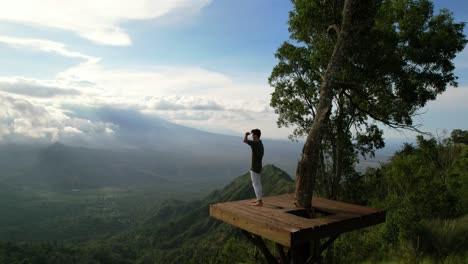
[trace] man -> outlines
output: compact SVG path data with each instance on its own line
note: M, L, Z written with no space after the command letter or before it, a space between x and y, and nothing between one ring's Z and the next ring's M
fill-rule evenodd
M261 173L262 169L262 160L264 153L263 143L260 139L261 135L261 131L258 129L254 129L250 132L246 132L243 141L250 146L252 151L250 171L251 179L252 183L255 193L256 197L256 201L254 201L254 206L263 206L262 197ZM252 134L252 140L248 140L248 136Z

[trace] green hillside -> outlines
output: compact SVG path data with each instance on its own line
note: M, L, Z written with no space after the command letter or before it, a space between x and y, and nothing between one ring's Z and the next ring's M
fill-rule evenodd
M338 200L384 209L387 213L386 223L343 234L335 241L333 250L327 252L327 263L440 263L449 264L468 263L468 228L467 224L468 208L468 146L450 141L438 142L434 139L417 137L417 145L406 144L392 158L390 162L377 169L370 169L364 174L353 174L342 183ZM254 198L249 173L238 177L222 189L212 192L200 200L188 202L170 199L148 211L145 218L134 227L121 230L114 229L113 235L79 243L60 242L18 243L0 242L0 263L189 263L264 263L262 256L242 235L239 230L208 217L208 205L212 203ZM272 165L264 166L263 183L265 196L293 192L294 182L284 171ZM134 200L132 207L138 207L138 201Z
M222 189L216 190L200 200L187 203L175 200L165 201L166 205L161 208L157 213L146 222L149 223L161 224L170 222L182 217L195 209L207 212L208 209L207 204L253 198L255 197L253 189L251 185L250 174L247 173L234 179L232 182ZM292 192L294 190L293 181L289 175L274 165L266 165L263 169L262 180L263 190L265 195L273 195Z
M149 261L156 257L165 263L200 263L209 259L213 258L213 254L221 249L223 244L232 237L240 237L238 231L220 222L209 217L208 205L213 203L254 198L255 196L251 185L250 174L248 173L237 178L223 189L214 191L203 199L199 201L171 206L163 207L155 216L150 219L138 233L137 237L142 237L145 244L150 245L159 250L157 256L153 255L151 251L146 252L142 257L144 260ZM273 165L268 165L263 168L262 181L265 196L275 195L293 192L294 188L294 182L288 174ZM165 225L154 228L154 225L160 225L165 222ZM151 236L145 236L141 234L150 234L154 232ZM136 237L132 234L128 237ZM142 243L141 239L138 243Z
M212 203L235 200L254 198L254 194L250 180L250 173L238 177L223 189L214 191L202 199L191 202L186 202L175 200L169 200L149 218L132 231L127 231L109 238L80 243L69 244L45 243L0 243L0 263L22 263L24 259L35 260L31 263L61 263L65 259L70 260L74 259L79 263L201 263L210 260L215 261L220 255L215 252L221 252L226 243L235 239L241 239L246 246L246 243L238 231L209 217L208 205ZM294 188L294 182L288 174L273 165L266 165L263 172L262 179L265 196L292 192Z

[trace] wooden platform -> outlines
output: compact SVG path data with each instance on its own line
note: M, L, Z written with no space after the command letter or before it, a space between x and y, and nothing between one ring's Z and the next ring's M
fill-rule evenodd
M270 240L287 247L295 247L311 240L334 236L345 232L378 224L385 221L385 212L381 210L317 197L313 197L313 207L318 211L326 215L315 219L308 219L293 214L300 214L301 210L295 207L293 203L294 199L294 194L286 194L284 195L265 197L263 199L264 207L253 206L250 200L245 200L214 204L210 205L210 216L218 219L241 229Z

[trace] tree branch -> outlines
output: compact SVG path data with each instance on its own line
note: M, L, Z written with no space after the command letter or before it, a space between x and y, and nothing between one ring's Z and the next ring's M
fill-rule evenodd
M428 132L422 131L417 128L417 126L413 125L414 126L404 125L396 122L392 122L381 118L377 116L370 111L361 107L353 101L351 96L345 92L342 93L350 100L350 102L355 109L364 113L373 119L380 122L389 127L398 131L401 129L404 129L416 132L425 135L430 135L430 133Z
M333 30L337 36L341 31L342 30L340 30L338 25L336 24L332 24L334 25L330 25L327 29L327 33L329 37L331 35L331 31Z

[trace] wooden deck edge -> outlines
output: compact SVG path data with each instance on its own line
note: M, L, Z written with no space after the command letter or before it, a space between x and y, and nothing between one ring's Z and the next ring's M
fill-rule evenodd
M210 216L241 229L268 239L287 247L291 247L291 232L283 229L277 228L273 226L267 226L262 222L240 216L236 213L218 208L215 203L209 206Z
M379 224L385 222L386 218L385 211L379 211L374 214L363 216L354 216L350 215L347 218L345 214L333 215L338 217L342 217L342 219L334 223L313 228L303 229L293 233L291 237L292 246L296 246L304 243L308 241L316 239L320 239L337 235L347 232L356 230L368 227Z
M270 212L265 212L257 214L251 210L243 209L243 203L248 200L234 201L209 205L209 210L210 216L238 228L270 240L287 247L293 247L298 246L309 241L329 237L333 237L343 233L379 224L385 222L386 218L386 212L382 210L336 201L329 200L321 198L316 200L321 200L314 208L324 212L328 211L330 215L325 216L314 219L310 219L310 223L303 220L299 221L288 219L291 221L301 223L301 227L290 225L288 221L284 221L284 217L276 214L280 211L285 214L291 210L300 210L299 208L287 207L284 206L285 201L290 198L291 194L272 197L271 203L278 203L278 210L274 209ZM282 219L275 222L276 215ZM264 203L268 203L268 197L265 197Z

